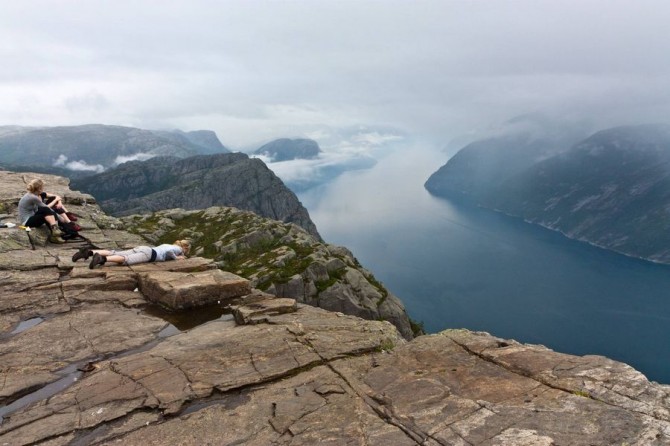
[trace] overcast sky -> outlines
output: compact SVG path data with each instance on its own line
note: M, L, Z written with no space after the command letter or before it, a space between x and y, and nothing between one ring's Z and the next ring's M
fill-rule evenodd
M108 0L64 1L0 0L0 124L36 125L115 124L149 128L214 129L223 143L234 149L278 137L317 136L332 129L363 125L396 130L441 145L456 137L477 132L524 112L545 111L584 116L604 125L668 120L670 108L670 2L637 0L405 1L252 1L142 1Z

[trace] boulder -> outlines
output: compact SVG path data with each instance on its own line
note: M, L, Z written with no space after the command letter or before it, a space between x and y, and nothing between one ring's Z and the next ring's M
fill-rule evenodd
M139 288L148 300L165 306L171 309L183 309L229 301L234 298L249 294L251 290L249 281L231 273L218 270L212 270L203 272L187 273L164 271L158 271L139 274Z

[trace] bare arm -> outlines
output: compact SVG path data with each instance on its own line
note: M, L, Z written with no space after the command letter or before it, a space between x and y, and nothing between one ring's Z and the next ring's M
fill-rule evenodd
M45 193L47 198L53 198L50 202L46 204L49 208L53 208L57 205L61 204L62 199L60 196L46 192Z

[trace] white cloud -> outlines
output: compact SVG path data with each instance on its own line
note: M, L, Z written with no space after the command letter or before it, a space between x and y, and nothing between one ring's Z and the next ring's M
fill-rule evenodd
M98 164L93 165L89 164L82 160L74 161L68 161L68 157L63 154L60 154L57 159L52 164L57 167L63 167L70 170L77 171L87 171L91 172L100 173L106 169L102 165Z
M58 158L54 161L53 165L57 167L64 166L65 166L66 163L68 158L64 154L60 154Z
M157 155L145 153L137 153L132 155L124 156L117 156L113 162L113 165L116 166L123 163L131 161L144 161L152 158Z
M370 133L363 133L355 136L354 141L361 143L373 145L377 146L387 142L398 141L402 140L404 138L402 136L390 134L381 134L378 132L372 132Z

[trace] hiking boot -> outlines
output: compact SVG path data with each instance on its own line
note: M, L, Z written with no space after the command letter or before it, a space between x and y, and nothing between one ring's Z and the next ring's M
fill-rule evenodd
M101 255L97 253L94 253L91 261L89 264L89 269L93 269L98 265L104 265L106 261L106 257Z
M82 247L81 249L72 256L72 261L75 262L79 260L80 259L88 260L89 257L94 254L90 249L86 247Z
M58 226L54 226L50 228L51 232L51 236L54 237L62 237L63 235L63 233Z
M70 212L66 212L66 215L70 221L75 222L78 220L78 216L77 215Z
M61 237L52 233L49 237L49 242L56 244L63 244L66 242Z

